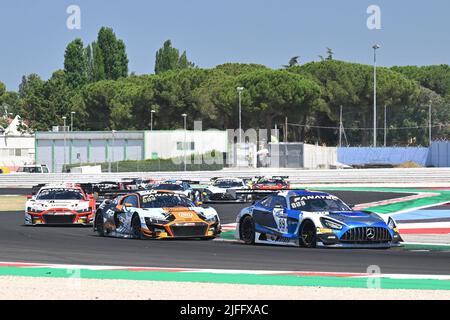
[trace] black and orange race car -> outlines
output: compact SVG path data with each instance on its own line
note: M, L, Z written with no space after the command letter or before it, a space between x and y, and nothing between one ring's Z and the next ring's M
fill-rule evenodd
M25 225L61 224L68 224L91 225L93 222L94 215L96 208L96 201L93 196L89 193L79 184L65 183L67 184L49 185L40 185L33 188L33 195L29 196L25 206Z
M101 236L124 238L149 239L180 238L186 238L213 239L221 233L221 225L219 217L215 209L199 207L191 200L185 196L171 191L159 190L148 190L116 195L113 199L106 199L99 207L95 215L94 226L94 231Z

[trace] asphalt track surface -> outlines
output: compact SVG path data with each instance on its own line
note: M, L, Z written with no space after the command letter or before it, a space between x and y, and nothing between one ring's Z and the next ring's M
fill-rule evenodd
M148 241L105 238L98 237L92 232L92 228L74 227L23 227L23 212L18 212L0 213L0 261L69 264L155 267L272 270L330 272L367 272L367 268L372 265L378 265L383 273L410 274L450 274L450 252L425 252L407 251L400 248L385 250L351 249L310 249L262 245L248 246L241 244L215 241L185 240ZM349 203L362 203L406 196L403 194L337 191L333 192ZM237 204L213 205L220 214L223 223L233 223L237 213L243 205Z

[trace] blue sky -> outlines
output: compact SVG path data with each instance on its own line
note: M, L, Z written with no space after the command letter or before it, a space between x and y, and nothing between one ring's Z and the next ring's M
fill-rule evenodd
M0 0L0 34L1 38L0 57L0 81L4 82L9 90L16 90L23 74L37 73L46 80L56 70L62 68L65 47L72 40L80 36L86 44L94 41L101 26L110 26L125 41L130 62L129 69L139 74L153 73L155 52L166 39L171 39L175 47L188 52L188 58L201 67L210 67L227 62L259 63L277 69L295 55L300 55L302 63L318 59L318 55L324 55L326 46L335 50L335 59L365 63L372 63L372 44L376 42L382 45L379 54L379 63L384 66L414 64L419 65L450 63L450 49L448 17L450 13L450 0L415 1L409 0L277 0L71 0ZM69 30L66 26L67 15L66 10L71 3L81 7L81 30ZM380 5L382 30L369 30L366 25L368 5Z

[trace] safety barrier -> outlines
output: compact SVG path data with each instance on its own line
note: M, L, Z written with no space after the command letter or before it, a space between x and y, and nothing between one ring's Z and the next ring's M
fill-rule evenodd
M313 184L338 184L399 183L421 183L425 185L428 183L446 183L450 186L450 168L406 168L404 169L356 169L334 170L304 170L282 169L269 169L247 170L227 169L222 171L198 172L157 172L135 173L113 173L91 174L8 174L0 175L0 188L27 187L42 183L82 182L89 182L112 181L129 178L182 179L197 180L203 183L207 182L213 177L239 177L262 176L271 176L278 175L289 176L292 183Z

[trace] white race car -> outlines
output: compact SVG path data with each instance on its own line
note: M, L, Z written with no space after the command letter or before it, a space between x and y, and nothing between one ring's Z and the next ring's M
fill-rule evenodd
M63 184L61 185L49 185L41 187L36 195L30 196L25 205L25 225L64 224L92 225L96 206L96 202L93 196L86 193L80 185L74 184Z
M249 188L244 179L240 178L218 178L213 180L212 184L203 190L203 196L204 202L228 202L232 201L239 202L244 202L248 200L248 196L243 196L237 197L230 191L235 190L244 190Z

